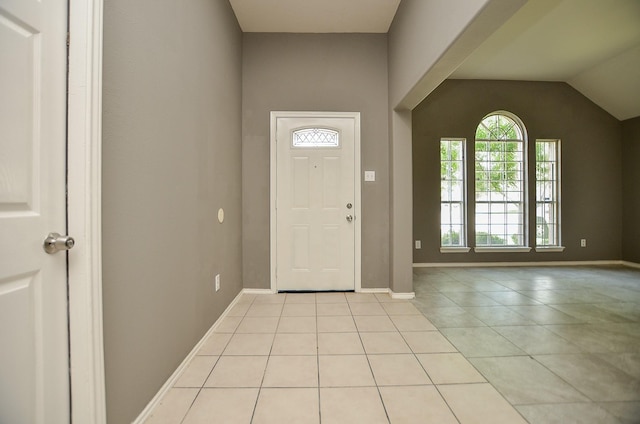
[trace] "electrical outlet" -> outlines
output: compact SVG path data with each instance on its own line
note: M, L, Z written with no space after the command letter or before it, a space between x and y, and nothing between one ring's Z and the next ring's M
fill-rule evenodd
M220 290L220 274L217 274L215 277L215 290L216 292Z
M585 239L581 239L580 242L580 246L583 248L587 247L587 240Z
M415 240L415 249L421 249L421 240Z

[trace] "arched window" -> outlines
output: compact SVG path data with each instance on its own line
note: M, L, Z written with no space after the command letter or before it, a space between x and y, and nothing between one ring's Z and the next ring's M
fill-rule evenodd
M477 127L475 138L475 233L476 249L501 247L514 248L527 246L526 167L527 137L524 125L518 117L506 111L498 111L485 116Z

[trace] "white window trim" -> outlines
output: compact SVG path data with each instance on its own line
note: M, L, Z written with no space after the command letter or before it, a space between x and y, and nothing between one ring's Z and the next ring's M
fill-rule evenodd
M440 245L440 253L465 253L470 251L468 236L468 192L467 155L467 139L459 137L441 137L440 142L441 144L443 140L454 141L458 141L462 142L462 156L463 154L462 163L463 167L462 171L463 175L462 180L463 181L462 198L461 202L463 215L463 229L460 236L464 241L463 245L459 246L444 246ZM442 228L442 217L440 220L440 228ZM440 244L442 242L442 235L440 235ZM442 198L439 205L442 206Z
M448 246L444 247L440 247L440 252L443 253L468 253L471 249L470 247L464 246L453 247L451 246Z
M476 129L488 116L501 114L506 116L513 120L519 125L522 132L523 153L522 168L522 184L523 188L522 192L523 200L523 246L484 246L474 247L474 251L479 253L494 252L530 252L532 247L528 247L530 238L529 229L530 218L529 213L529 144L527 128L519 117L513 113L505 110L496 110L484 116L476 126ZM488 140L476 139L474 134L474 155L473 159L474 167L474 177L476 164L475 155L475 144L478 140L483 141L490 141ZM505 141L521 141L519 140L502 140ZM476 201L474 200L474 216ZM474 237L475 239L476 228L474 228ZM474 189L474 199L477 195Z
M526 253L531 251L532 249L531 247L523 246L517 246L509 247L505 246L493 247L486 247L475 247L473 252L480 253Z
M536 252L545 253L558 252L562 252L566 249L565 248L564 246L536 246L535 249Z
M556 183L557 201L556 199L557 207L557 245L536 245L536 252L562 252L566 248L562 246L562 205L561 198L562 200L561 186L562 188L561 180L562 174L561 151L561 139L536 139L535 142L541 141L546 142L552 141L556 142L556 156L557 178ZM536 197L536 209L537 207L537 195ZM537 221L537 212L536 214L536 223ZM535 183L537 186L537 179Z

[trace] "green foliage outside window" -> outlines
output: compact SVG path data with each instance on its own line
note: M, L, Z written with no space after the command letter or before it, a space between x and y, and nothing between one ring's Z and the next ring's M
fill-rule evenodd
M510 116L500 113L494 113L484 118L477 128L475 136L475 173L476 215L476 246L520 246L525 242L523 233L525 216L523 199L524 167L525 147L523 127Z
M441 235L441 245L444 246L459 246L461 245L460 238L460 232L449 231Z
M517 188L520 180L521 143L522 135L519 128L515 122L503 115L492 115L487 118L477 127L475 148L476 170L476 192L491 192L504 193L510 188Z
M476 244L480 246L503 246L507 244L504 239L496 235L492 235L486 232L477 232L476 235Z

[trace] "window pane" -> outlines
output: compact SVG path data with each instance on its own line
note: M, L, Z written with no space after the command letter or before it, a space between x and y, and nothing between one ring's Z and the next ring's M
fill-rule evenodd
M536 245L541 246L560 246L560 241L559 232L560 228L559 223L559 170L560 164L558 160L560 153L560 140L536 140Z
M475 189L476 209L476 246L523 246L526 242L525 176L524 167L525 150L524 130L517 119L500 113L487 116L478 126L476 131L475 152L475 175L476 185Z
M440 148L441 170L441 246L462 246L466 245L465 222L465 161L464 157L465 149L465 139L441 139Z

